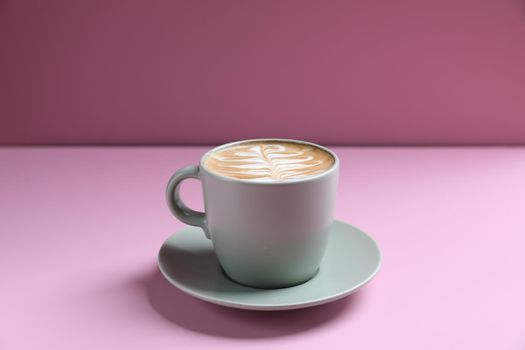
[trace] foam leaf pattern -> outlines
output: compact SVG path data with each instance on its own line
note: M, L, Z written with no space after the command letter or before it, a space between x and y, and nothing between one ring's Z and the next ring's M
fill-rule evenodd
M231 178L261 181L282 181L305 178L319 174L330 168L334 162L333 157L325 151L309 145L275 141L269 142L254 142L244 143L216 151L209 156L205 162L206 167L214 172Z

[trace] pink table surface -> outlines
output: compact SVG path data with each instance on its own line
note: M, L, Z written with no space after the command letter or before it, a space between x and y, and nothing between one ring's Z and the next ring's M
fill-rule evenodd
M205 147L158 147L100 148L0 148L0 349L188 349L243 349L250 348L279 349L525 349L525 148L335 148L342 161L340 189L336 217L356 225L375 237L383 250L384 258L382 269L376 278L360 292L341 301L320 307L289 312L257 312L233 310L205 303L183 294L165 282L156 270L156 254L163 241L183 225L171 216L164 202L164 185L174 169L197 162ZM198 181L186 185L183 194L191 205L202 208Z

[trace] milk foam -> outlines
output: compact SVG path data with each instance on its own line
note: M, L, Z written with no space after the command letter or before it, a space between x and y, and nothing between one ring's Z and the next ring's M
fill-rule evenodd
M303 179L325 172L331 168L335 161L331 154L317 147L306 144L281 141L270 141L250 141L233 145L213 152L204 161L205 167L210 171L230 178L247 180L259 182L281 182L289 180Z

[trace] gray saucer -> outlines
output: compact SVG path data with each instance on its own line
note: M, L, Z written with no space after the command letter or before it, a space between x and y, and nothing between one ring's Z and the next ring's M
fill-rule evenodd
M188 226L167 239L159 251L158 264L161 272L169 282L181 290L197 298L213 303L234 308L260 310L282 310L308 307L327 303L344 297L356 291L372 279L379 269L381 261L381 253L375 241L365 233L352 226L336 220L333 225L328 247L318 273L310 280L298 286L278 289L260 289L243 286L232 281L224 275L215 256L211 241L206 238L200 228Z

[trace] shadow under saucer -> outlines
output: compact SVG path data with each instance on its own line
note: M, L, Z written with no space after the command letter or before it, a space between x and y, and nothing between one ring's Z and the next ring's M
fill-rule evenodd
M262 338L283 336L308 330L322 325L334 320L339 316L351 312L355 312L360 300L362 291L330 303L308 308L283 311L258 311L233 309L205 302L188 295L171 285L157 269L148 276L144 276L140 282L145 289L148 301L152 308L165 319L178 326L200 333L217 336L235 338Z

